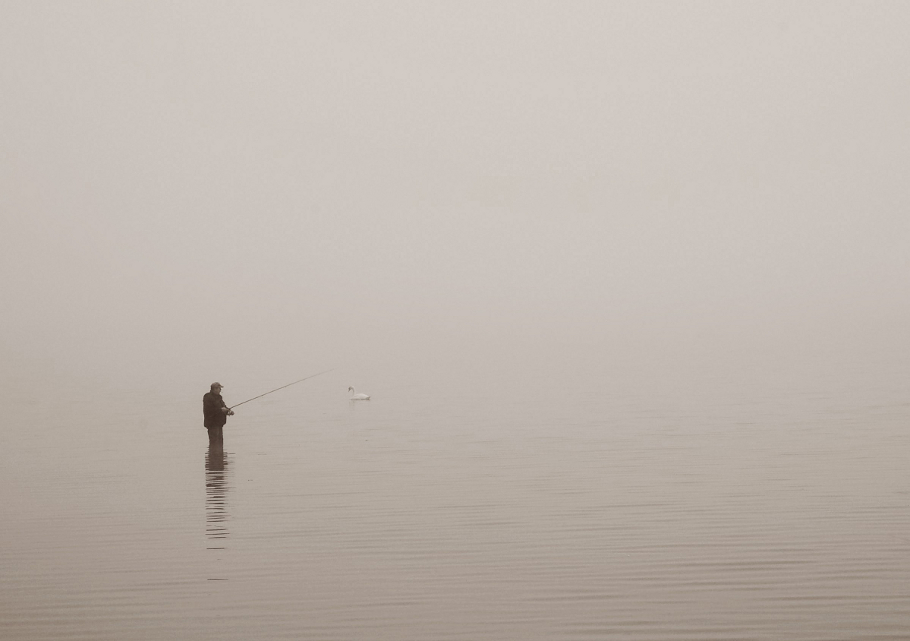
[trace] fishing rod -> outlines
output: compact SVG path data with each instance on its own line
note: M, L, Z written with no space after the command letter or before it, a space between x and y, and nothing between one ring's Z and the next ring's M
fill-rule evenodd
M311 375L288 384L264 393L252 398L236 404L228 408L231 410L234 408L272 393L320 375L333 371L332 369Z

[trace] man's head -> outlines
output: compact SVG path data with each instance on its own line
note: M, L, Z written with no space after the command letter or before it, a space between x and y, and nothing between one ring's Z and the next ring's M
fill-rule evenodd
M210 388L212 393L219 394L220 394L223 386L218 382L216 382L211 384Z

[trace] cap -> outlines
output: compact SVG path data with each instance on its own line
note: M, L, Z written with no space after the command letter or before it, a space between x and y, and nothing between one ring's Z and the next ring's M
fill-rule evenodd
M210 389L213 389L217 387L219 388L223 388L223 384L222 386L219 382L215 382L211 384Z

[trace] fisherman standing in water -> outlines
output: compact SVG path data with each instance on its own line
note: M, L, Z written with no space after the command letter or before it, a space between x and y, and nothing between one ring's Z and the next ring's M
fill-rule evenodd
M210 440L221 440L223 437L222 429L226 422L228 416L235 414L231 409L227 407L221 395L222 386L219 382L211 383L210 392L205 394L203 398L204 425L208 430Z

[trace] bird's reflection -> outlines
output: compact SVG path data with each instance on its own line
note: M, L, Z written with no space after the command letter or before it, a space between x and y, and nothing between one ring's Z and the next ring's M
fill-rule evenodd
M229 488L229 481L230 473L227 455L224 451L222 439L212 438L209 442L209 446L205 459L206 509L206 534L209 539L223 539L228 537L227 523L229 516L226 509L226 495Z

